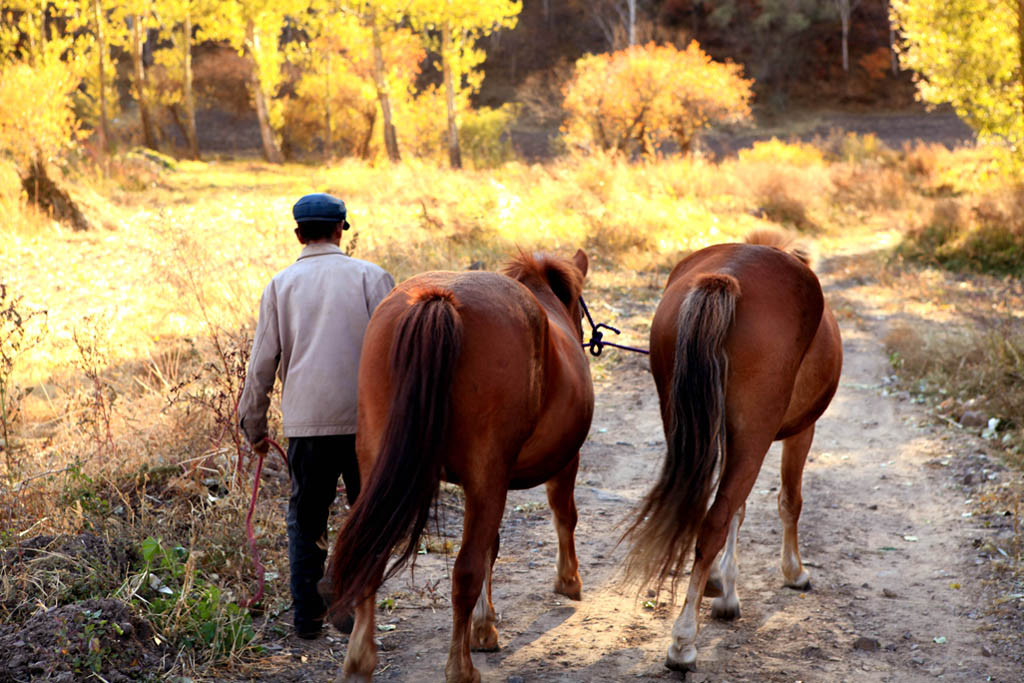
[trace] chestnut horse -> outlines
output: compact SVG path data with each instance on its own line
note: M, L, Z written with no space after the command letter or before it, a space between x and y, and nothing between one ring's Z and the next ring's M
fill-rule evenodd
M665 666L680 671L694 668L700 597L713 597L712 616L727 619L738 617L736 537L744 516L746 501L772 441L782 440L781 486L777 506L784 530L781 565L787 587L809 589L809 574L802 564L797 544L797 526L802 504L802 470L813 438L815 423L828 406L838 385L842 361L841 337L835 318L825 303L819 281L800 251L787 252L788 239L774 232L756 232L743 244L719 244L697 251L676 264L652 323L650 358L659 396L668 452L660 476L625 536L634 542L627 563L627 577L662 586L669 579L673 592L692 545L695 557L683 608L674 626ZM725 551L716 567L712 564L725 543Z
M329 615L337 625L355 608L355 621L343 667L343 680L368 681L376 666L375 593L384 580L395 574L414 554L442 479L461 485L465 493L464 529L452 576L453 629L445 673L448 681L479 681L469 651L498 649L498 637L491 595L491 570L499 549L499 527L508 490L545 484L558 538L556 591L578 601L582 589L573 536L578 517L573 494L580 450L593 415L594 395L588 362L583 349L579 299L589 260L580 250L573 259L520 255L501 274L484 272L431 272L414 276L397 287L375 310L366 332L359 374L357 452L363 487L336 540L327 576L334 593ZM402 545L397 560L384 572L394 549Z

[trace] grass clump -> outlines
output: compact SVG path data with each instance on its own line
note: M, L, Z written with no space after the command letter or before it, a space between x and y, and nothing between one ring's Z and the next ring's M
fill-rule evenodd
M972 197L943 199L934 204L929 218L922 226L907 233L898 251L903 256L920 262L936 264L950 270L1013 276L1019 278L1024 276L1024 187L1016 187Z

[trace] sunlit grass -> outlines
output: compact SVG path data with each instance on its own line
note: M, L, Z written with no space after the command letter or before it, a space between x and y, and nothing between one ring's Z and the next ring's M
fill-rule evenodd
M272 166L255 162L179 163L176 170L159 173L155 186L120 197L105 216L110 228L76 234L58 226L13 228L0 246L0 268L7 284L25 296L25 307L48 310L50 329L45 342L22 359L19 380L31 384L47 381L73 365L72 332L90 318L102 318L109 328L111 364L147 355L161 339L201 335L211 320L234 327L252 318L265 281L294 260L300 248L292 233L291 204L307 191L328 191L346 199L357 242L354 255L380 263L401 279L426 269L463 269L478 261L493 269L518 249L570 253L581 247L606 266L640 270L669 267L681 253L718 241L735 239L762 222L736 206L731 209L715 188L690 181L702 174L721 174L716 166L700 161L674 161L646 168L612 160L578 160L547 166L512 164L493 172L452 172L415 163L377 167L347 162L332 167ZM37 220L29 210L14 213L24 225ZM197 293L208 310L197 311Z
M878 252L866 277L895 278L887 274L893 247L924 225L952 194L969 206L987 206L977 198L997 190L984 153L923 146L892 152L869 140L845 139L825 149L776 141L719 164L698 156L631 163L616 157L564 158L544 164L509 163L489 171L453 171L413 160L399 165L345 161L330 165L269 165L257 161L148 163L144 158L117 160L106 177L92 171L72 178L75 191L90 203L97 229L73 233L25 204L13 172L0 164L0 208L5 218L0 246L0 280L19 296L22 311L47 310L39 342L16 358L13 382L29 393L20 400L17 441L0 463L0 548L20 535L111 530L130 544L162 533L168 542L196 543L204 558L197 568L234 599L243 594L252 572L238 535L247 497L235 478L232 410L262 289L273 275L293 262L301 249L293 233L291 206L305 192L326 191L345 199L352 227L341 246L388 269L399 281L427 269L497 268L520 249L570 254L583 247L591 259L584 293L596 320L623 329L617 343L646 347L650 316L672 267L689 250L742 238L754 228L793 228L825 255ZM612 381L623 356L610 353L590 363L598 387ZM270 610L287 607L287 586L283 581L267 584ZM259 511L262 529L281 529L281 509L270 505ZM950 313L923 291L907 310ZM267 548L267 564L286 573L287 560L280 548ZM210 504L210 480L229 491L220 501ZM158 496L165 510L147 511L147 501ZM919 337L907 336L910 348L924 347ZM927 290L926 276L906 275ZM126 512L119 518L110 511L119 504ZM187 518L191 532L175 522Z

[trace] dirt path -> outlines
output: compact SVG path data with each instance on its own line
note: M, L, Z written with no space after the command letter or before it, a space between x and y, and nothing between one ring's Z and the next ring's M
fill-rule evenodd
M710 621L707 603L703 609L697 672L687 676L690 681L814 681L1021 680L1020 650L999 646L979 581L978 546L1000 530L971 515L967 492L948 466L952 457L977 463L978 478L1001 477L998 467L972 451L977 443L931 424L918 405L883 395L888 367L881 342L886 320L867 302L859 302L856 313L841 321L846 356L842 382L833 404L820 422L805 476L800 548L812 575L812 591L801 593L783 588L779 563L781 535L776 509L780 449L773 447L751 495L739 545L741 618L731 624ZM643 357L624 357L598 385L597 410L576 485L580 518L577 539L584 589L583 601L575 603L551 592L556 543L542 488L510 494L503 524L501 553L495 567L494 598L500 617L500 652L473 654L484 681L606 681L679 679L662 665L679 605L649 607L618 588L615 581L625 550L614 547L624 519L650 485L662 461L664 443L653 385ZM382 647L377 680L442 680L450 628L448 561L439 553L421 555L414 577L407 572L388 583L378 596L395 600L395 610L379 615ZM280 641L275 667L263 668L263 680L328 680L344 653L344 639L332 636L308 645L287 636ZM857 285L822 276L831 298L849 301ZM459 527L450 523L448 533L455 538Z

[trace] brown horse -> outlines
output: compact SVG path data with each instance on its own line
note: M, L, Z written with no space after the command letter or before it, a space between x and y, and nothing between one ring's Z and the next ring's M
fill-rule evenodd
M778 233L758 232L748 237L746 244L720 244L692 253L674 268L654 317L651 332L651 368L658 390L668 451L659 479L644 501L638 516L624 537L633 539L626 576L660 586L668 579L674 591L692 545L695 558L683 608L674 628L665 666L679 670L692 669L696 660L697 616L701 595L714 596L712 616L727 619L739 616L735 539L744 516L745 504L771 442L782 439L781 487L777 504L783 527L782 570L787 587L809 589L809 574L802 564L797 543L797 524L802 504L802 470L813 438L815 422L827 408L838 385L842 361L841 339L835 319L825 303L819 281L799 251L786 252L787 239ZM725 551L716 567L712 564L725 543Z
M355 621L343 667L343 680L369 680L376 665L374 597L379 586L413 557L441 479L461 485L466 495L462 542L452 573L453 630L446 670L447 681L478 681L469 651L495 649L499 646L491 594L491 570L499 548L498 532L508 490L545 484L558 538L556 592L579 600L581 587L573 534L578 517L573 494L580 448L588 432L593 412L594 397L588 362L581 345L582 335L579 299L589 260L580 250L572 260L522 255L506 267L503 274L480 272L429 272L401 283L375 310L365 337L359 377L357 449L363 487L336 541L328 573L335 595L329 614L337 625L354 607ZM396 561L384 572L394 548L403 545Z

